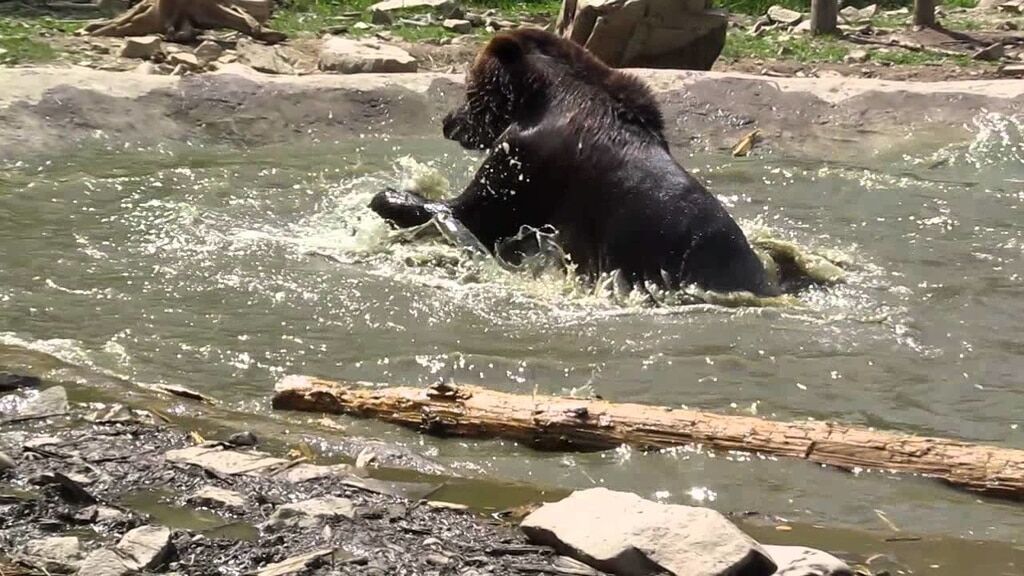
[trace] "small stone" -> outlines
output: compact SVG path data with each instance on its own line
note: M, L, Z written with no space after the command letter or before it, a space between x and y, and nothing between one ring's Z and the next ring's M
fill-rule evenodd
M779 5L772 5L767 12L767 16L774 22L792 26L797 24L804 18L802 13L788 9Z
M41 391L36 397L26 403L18 415L20 417L41 417L51 415L61 415L66 413L68 409L68 403L66 391L62 386L55 386Z
M323 549L287 559L283 561L266 566L260 569L256 572L256 576L285 576L305 571L308 564L313 561L332 554L334 550L328 549Z
M129 58L149 59L161 51L164 42L156 35L150 36L131 37L127 38L120 54L122 57Z
M7 470L16 468L16 462L9 456L5 452L0 451L0 472Z
M126 514L122 511L108 506L98 505L94 505L81 509L76 513L74 518L80 522L95 523L100 523L114 521L123 518Z
M975 52L972 56L972 59L984 61L996 61L1001 60L1005 54L1004 44L998 42L993 44Z
M797 26L793 28L793 33L803 34L810 33L811 29L811 24L810 20L801 21Z
M178 52L169 56L168 61L171 65L183 67L190 70L197 70L201 68L199 60L195 54L187 52Z
M868 61L870 57L870 53L868 51L859 49L850 51L843 59L843 62L848 64L857 63L863 63Z
M1010 77L1024 77L1024 65L1013 64L1005 66L999 69L999 74L1003 76Z
M171 533L169 529L161 526L148 525L136 528L125 534L115 548L125 557L125 563L128 567L138 570L150 570L163 564L173 554L173 546L170 540Z
M777 570L773 576L853 576L853 571L845 562L829 554L819 550L800 546L789 546L761 545L777 565Z
M27 542L23 549L23 556L19 558L19 561L44 570L49 573L66 573L74 571L83 560L84 554L78 538L74 537L51 537Z
M436 566L445 566L450 563L450 559L443 555L434 553L435 554L428 554L424 559L427 563Z
M861 19L870 19L875 17L879 12L879 6L876 4L871 4L861 9L860 12Z
M201 64L206 65L216 60L224 53L224 49L218 43L208 40L197 46L193 53Z
M473 13L465 14L465 19L470 22L473 27L481 27L485 25L486 19L482 15Z
M188 502L193 505L213 509L223 509L235 512L240 512L244 511L246 504L244 497L237 492L212 486L206 486L197 491L188 498Z
M472 25L470 21L458 19L447 19L443 21L442 25L444 29L460 34L466 34L472 32Z
M125 559L115 551L107 549L99 549L89 554L80 564L77 574L79 576L126 576L135 571L127 565Z
M228 442L234 446L247 447L255 446L259 443L258 438L252 431L245 431L233 434L229 437Z
M349 519L354 518L355 510L353 503L349 499L332 496L326 496L280 506L267 521L267 526L272 529L280 529L290 527L308 528L317 526L326 521L342 518Z
M851 6L847 6L839 11L839 16L848 22L858 22L861 18L861 13L859 9L855 7Z
M367 31L372 29L373 27L372 25L365 22L358 22L352 25L352 29L360 31Z

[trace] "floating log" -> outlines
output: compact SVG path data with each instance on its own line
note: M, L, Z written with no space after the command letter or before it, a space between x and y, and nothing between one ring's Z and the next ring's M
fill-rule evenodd
M933 437L927 437L855 427L821 421L781 422L747 416L715 414L696 410L541 395L515 395L473 386L437 385L429 388L383 387L362 383L343 383L290 375L277 384L272 404L275 409L351 415L377 419L441 436L512 439L537 449L591 451L627 445L644 450L699 444L723 450L737 450L797 458L845 469L875 469L919 474L976 492L1017 499L1024 498L1024 451Z

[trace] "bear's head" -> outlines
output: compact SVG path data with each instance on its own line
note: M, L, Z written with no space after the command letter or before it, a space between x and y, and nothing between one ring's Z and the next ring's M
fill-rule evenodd
M443 122L444 136L470 149L489 149L513 123L523 123L538 119L554 100L562 100L563 110L587 111L583 116L605 119L604 128L608 133L617 129L612 125L631 125L662 140L663 122L658 104L646 85L631 75L609 68L583 48L569 40L539 29L521 28L496 35L480 52L467 73L465 102L446 116Z
M467 73L466 82L465 102L445 116L443 123L443 131L445 138L459 142L463 147L471 149L486 149L492 147L497 139L513 122L524 106L530 90L525 48L513 34L506 33L495 36L479 53Z

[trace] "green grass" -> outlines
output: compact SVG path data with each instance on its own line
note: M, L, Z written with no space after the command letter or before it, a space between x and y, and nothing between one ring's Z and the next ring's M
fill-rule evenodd
M744 31L730 29L722 57L733 60L743 58L774 59L788 59L806 63L821 62L841 62L844 56L849 52L849 48L833 37L793 36L783 40L778 33L764 35L756 37Z
M777 4L790 9L808 13L811 5L810 0L716 0L715 5L729 10L734 13L758 16L765 14L771 6ZM854 0L845 2L842 5L861 8L871 4L877 4L881 10L890 10L905 7L913 9L913 0ZM971 8L976 6L978 0L941 0L937 3L949 7L956 7Z
M287 0L279 7L270 24L273 28L292 35L316 34L329 26L351 24L359 21L370 22L370 15L367 9L378 0ZM468 9L481 12L490 9L498 9L504 16L527 15L555 15L560 7L560 0L468 0L462 3ZM413 26L396 24L387 27L394 35L409 41L421 41L431 39L439 39L456 36L439 26ZM351 19L339 19L340 14L360 12L358 17ZM414 14L417 10L401 11L398 16ZM354 35L360 35L359 31L350 31Z
M3 9L0 13L0 64L6 65L51 62L59 56L59 52L45 40L48 35L72 33L81 23L72 21L55 20L49 17L27 16L22 13Z

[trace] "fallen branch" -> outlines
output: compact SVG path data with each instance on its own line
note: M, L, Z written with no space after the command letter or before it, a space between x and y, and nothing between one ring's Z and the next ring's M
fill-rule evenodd
M256 39L271 43L283 41L286 37L283 33L265 28L263 24L271 17L272 0L144 0L115 18L93 22L82 28L81 32L95 36L142 36L162 33L169 41L185 41L193 39L199 30L227 28L241 32Z
M970 56L970 53L966 52L936 48L917 43L909 42L893 38L881 40L854 35L845 35L844 39L857 44L900 48L912 51L932 53L939 55L957 57Z
M694 410L539 395L516 395L470 386L443 385L425 389L405 387L381 388L352 385L292 375L276 385L273 408L370 417L416 429L433 435L511 439L539 449L600 450L626 445L645 450L697 444L724 450L740 450L798 458L849 470L860 468L915 473L973 491L1013 498L1024 498L1024 451L944 439L873 430L823 422L776 422L748 416L715 414Z

